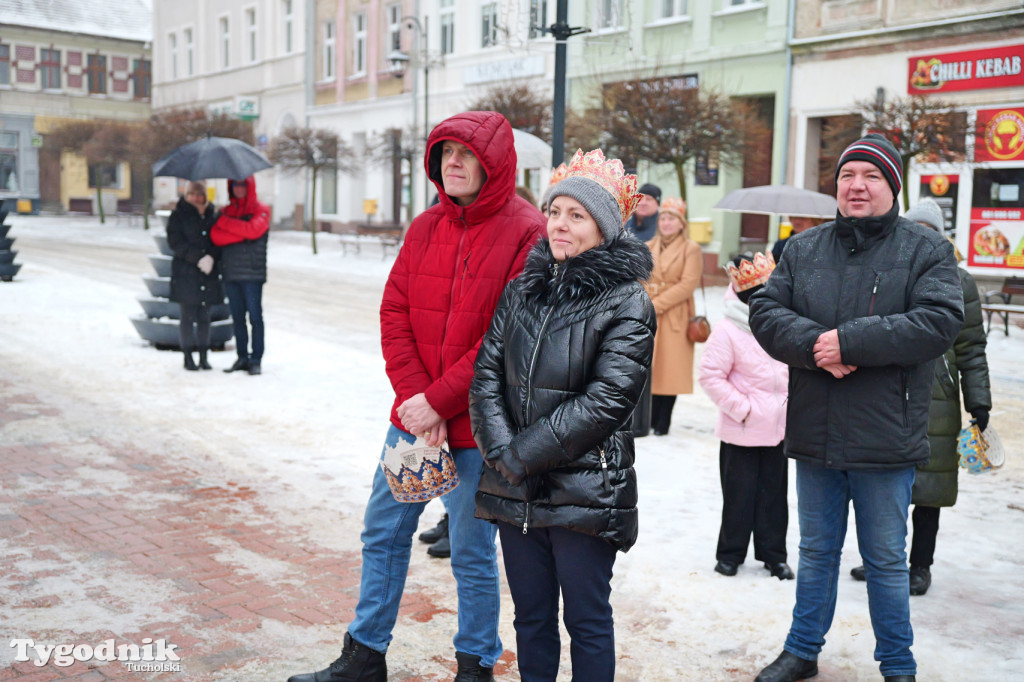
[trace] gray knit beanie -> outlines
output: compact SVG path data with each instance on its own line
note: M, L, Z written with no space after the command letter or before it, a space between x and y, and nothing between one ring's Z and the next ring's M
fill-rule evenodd
M940 234L944 234L944 230L945 222L943 213L941 208L934 199L927 197L922 199L906 213L904 217L915 222L927 224L937 230Z
M593 180L580 176L571 176L556 184L549 195L548 202L549 207L556 197L564 195L576 200L587 210L597 223L606 241L610 241L621 233L624 221L617 200L603 187Z

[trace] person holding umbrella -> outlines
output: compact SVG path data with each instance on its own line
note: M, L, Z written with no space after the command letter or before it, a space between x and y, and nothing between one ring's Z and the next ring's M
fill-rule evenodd
M203 182L193 181L188 184L185 195L180 198L168 221L166 232L168 244L173 252L170 300L178 302L181 310L179 331L181 349L184 354L184 369L191 371L212 369L208 361L210 342L211 306L221 304L224 298L217 259L220 250L211 241L210 230L217 218L216 212L207 198L206 187ZM198 350L199 362L198 367L193 357L193 350Z
M254 177L250 176L243 180L228 180L230 204L223 209L211 231L213 244L222 247L221 267L233 322L238 360L224 372L246 370L251 375L261 374L261 361L264 351L264 326L262 312L262 288L267 276L266 260L269 225L269 208L258 201ZM246 314L252 329L252 347L250 352Z

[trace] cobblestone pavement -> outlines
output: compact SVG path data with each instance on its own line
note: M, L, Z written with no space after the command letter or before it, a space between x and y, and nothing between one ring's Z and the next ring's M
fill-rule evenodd
M243 481L221 480L215 472L194 470L189 462L157 461L141 442L95 433L77 416L69 420L62 410L10 381L0 378L0 554L1 598L20 624L33 623L31 633L6 632L10 639L33 638L36 644L100 644L109 639L141 646L161 639L177 647L179 675L139 672L120 662L83 661L59 667L52 659L43 667L30 647L30 659L0 669L0 680L97 680L153 677L195 680L232 679L282 679L298 671L279 646L268 652L258 644L280 638L285 645L303 631L309 646L320 640L327 665L358 597L360 557L357 551L340 551L311 544L303 529L280 524L262 504L257 493ZM431 593L411 589L404 596L400 618L426 624L440 614L455 615ZM108 623L104 630L80 631L75 628L76 608L84 621ZM412 674L393 669L394 680L444 679ZM455 669L450 656L437 656L438 664ZM498 672L506 671L514 656L507 652Z

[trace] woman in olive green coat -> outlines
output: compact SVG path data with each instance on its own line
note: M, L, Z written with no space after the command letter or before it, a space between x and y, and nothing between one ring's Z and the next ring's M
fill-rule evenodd
M964 406L982 431L987 427L991 408L990 382L986 354L986 340L979 293L974 278L961 267L959 271L963 293L965 321L952 347L936 361L928 430L931 458L927 464L918 467L912 493L913 511L913 536L910 554L910 594L925 595L931 583L930 567L933 561L941 507L951 507L956 503L958 488L959 456L957 452L957 441L961 426L961 392ZM904 216L944 233L944 219L940 208L932 199L923 199ZM855 578L863 580L863 566L852 570Z

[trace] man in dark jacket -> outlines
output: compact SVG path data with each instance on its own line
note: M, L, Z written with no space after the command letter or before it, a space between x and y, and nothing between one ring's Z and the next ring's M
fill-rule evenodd
M230 204L225 207L211 230L211 238L214 244L222 247L221 267L233 322L236 343L237 361L224 372L247 370L250 375L261 374L261 361L264 351L264 325L262 315L262 288L267 276L266 260L269 225L269 208L258 201L254 177L250 176L243 181L228 180ZM252 348L249 352L249 337L246 321L246 314L252 327Z
M964 319L962 294L951 244L934 231L899 217L897 201L902 185L901 159L892 144L874 133L850 145L840 157L836 172L838 211L836 220L791 238L766 288L750 300L750 328L767 353L790 366L785 452L796 461L800 546L800 556L793 621L782 654L757 677L758 682L791 682L817 674L816 662L834 613L840 560L851 499L857 519L858 544L866 569L870 613L876 641L875 657L887 682L915 680L906 549L907 520L916 465L929 460L927 429L934 361L952 344Z
M439 191L440 202L413 220L386 284L381 307L381 330L385 369L396 393L384 453L419 437L432 448L447 443L462 483L445 495L449 524L452 570L456 579L459 604L458 631L454 639L459 682L488 682L503 648L498 633L500 589L494 525L474 517L476 489L484 462L472 435L468 411L469 389L477 353L505 284L519 274L531 246L544 233L545 221L539 210L515 194L516 159L511 124L496 112L465 112L441 122L429 136L424 166ZM365 514L360 596L340 656L327 670L291 677L289 682L387 682L385 656L397 618L418 519L427 502L396 502L381 466L377 468Z
M651 183L646 183L637 190L641 196L641 200L637 205L634 213L627 221L625 225L626 231L632 234L642 242L648 241L654 237L657 229L661 196L662 192L658 186Z

